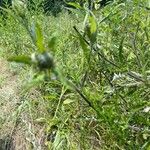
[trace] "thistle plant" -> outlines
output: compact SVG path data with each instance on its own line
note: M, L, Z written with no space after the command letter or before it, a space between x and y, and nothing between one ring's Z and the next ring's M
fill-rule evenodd
M73 90L77 92L86 102L89 106L95 110L96 110L91 100L90 100L83 94L81 89L77 87L74 83L63 76L61 72L57 67L55 63L54 58L52 54L53 51L55 51L54 48L56 43L56 39L57 39L55 36L51 38L47 45L45 44L44 40L44 36L42 30L42 29L38 23L33 23L32 26L29 25L28 20L25 15L25 14L20 13L17 9L17 17L16 17L20 22L25 28L29 35L32 41L35 46L36 50L36 52L29 55L10 56L8 59L8 61L26 64L33 67L37 72L35 81L38 83L40 82L36 79L38 79L41 81L46 79L51 80L51 72L55 77L55 78L61 81L64 85ZM94 19L94 16L90 15L89 19L89 23L91 20L91 26L90 24L88 29L89 29L87 34L90 40L91 46L92 49L93 45L92 43L94 43L96 39L96 23ZM79 33L78 33L80 41L80 43L83 49L88 60L89 62L90 60L90 54L85 47L86 43L83 40ZM88 55L86 54L89 53ZM42 77L41 75L42 72ZM40 76L39 78L37 77Z

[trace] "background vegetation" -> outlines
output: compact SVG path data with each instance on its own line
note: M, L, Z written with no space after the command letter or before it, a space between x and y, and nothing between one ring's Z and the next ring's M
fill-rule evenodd
M78 3L70 3L70 6L76 7L71 12L61 7L63 5L57 5L61 8L61 12L53 14L54 10L48 15L44 14L42 9L32 9L27 10L26 7L18 6L13 9L7 11L7 19L3 17L0 18L0 45L1 55L10 61L14 61L23 63L28 65L25 65L12 63L11 68L17 72L19 72L19 76L22 81L20 98L13 115L15 129L22 128L21 134L25 141L28 149L39 149L74 150L78 149L93 150L100 149L109 150L113 149L116 150L137 149L150 150L150 144L150 69L150 21L148 1L137 0L131 1L128 0L121 3L117 1L97 10L93 8L89 11L87 2L82 8ZM27 95L33 90L33 98ZM0 76L0 86L2 79ZM0 124L3 125L3 120Z

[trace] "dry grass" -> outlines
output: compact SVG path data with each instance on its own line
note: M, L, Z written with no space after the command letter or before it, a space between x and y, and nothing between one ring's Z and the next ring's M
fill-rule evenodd
M20 91L21 91L19 75L9 69L8 63L4 59L0 59L0 73L1 77L6 81L2 84L1 83L0 92L0 150L7 150L5 149L11 150L15 149L16 150L27 150L31 148L32 147L36 147L41 150L41 143L43 142L44 132L44 128L39 125L34 125L30 113L26 111L24 111L24 107L25 107L22 96L20 95ZM26 101L31 100L37 99L38 96L39 98L39 94L34 90L33 90L25 96L26 100ZM20 116L20 111L22 112ZM38 109L37 112L38 114Z

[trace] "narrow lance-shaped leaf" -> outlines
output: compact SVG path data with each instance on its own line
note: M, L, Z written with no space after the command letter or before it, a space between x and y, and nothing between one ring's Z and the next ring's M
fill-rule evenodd
M120 42L119 49L118 47L119 54L119 58L120 62L123 62L124 57L123 52L123 43L125 38L123 36Z
M86 43L85 42L81 34L77 32L79 38L80 44L82 48L85 58L88 60L89 56L89 50Z
M12 56L7 59L9 61L13 61L18 63L22 63L31 65L32 63L31 58L28 56L22 55L20 56Z
M39 52L43 53L45 51L44 42L44 36L43 38L42 30L39 24L36 24L36 44L39 51Z
M90 37L89 37L91 42L94 44L96 42L97 30L97 24L94 14L91 13L89 17L90 29Z
M28 31L32 40L35 45L36 45L36 37L35 24L33 23L30 30Z
M83 9L78 3L70 2L67 3L67 4L74 7L78 9Z

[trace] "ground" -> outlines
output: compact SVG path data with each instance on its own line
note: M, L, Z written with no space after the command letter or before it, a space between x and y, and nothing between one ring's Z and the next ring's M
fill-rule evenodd
M12 121L10 121L13 113L15 109L16 105L17 104L19 100L18 91L19 86L17 76L18 75L9 70L9 66L7 62L3 59L0 59L0 68L1 66L0 75L1 79L0 86L0 108L1 106L0 113L0 126L1 124L0 133L0 143L1 141L0 149L4 149L9 146L8 145L8 144L4 142L8 141L6 142L12 142L10 141L5 139L9 137L11 137L13 133L14 122Z
M5 60L1 58L0 61L0 150L28 150L30 146L31 145L35 147L39 147L39 150L41 144L42 138L41 134L43 134L43 129L39 127L36 127L30 122L26 112L22 113L21 115L19 114L23 107L24 106L21 94L20 95L21 81L19 80L18 73L15 72L17 71L12 71L12 70L9 63ZM38 135L35 135L39 137L39 133L41 138L37 137L39 141L37 141L34 133L31 134L33 135L26 135L30 133L26 131L25 125L25 123L28 129L29 125L32 133L33 129L32 131L33 127L36 133L36 130L39 130ZM35 94L34 97L32 92L28 95L25 96L30 97L30 99L35 99ZM29 137L29 139L26 138Z

